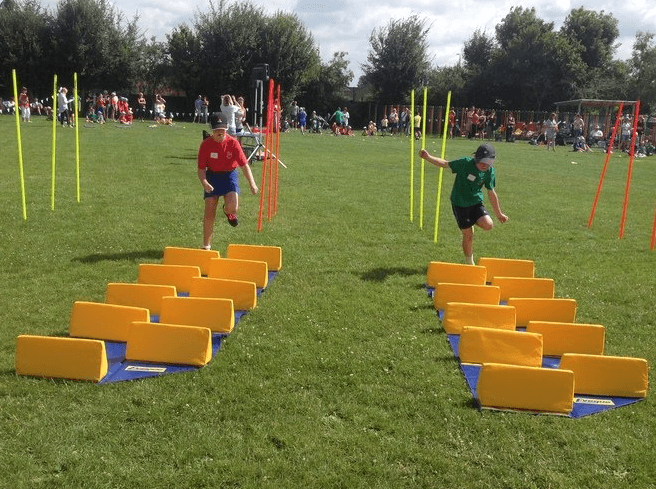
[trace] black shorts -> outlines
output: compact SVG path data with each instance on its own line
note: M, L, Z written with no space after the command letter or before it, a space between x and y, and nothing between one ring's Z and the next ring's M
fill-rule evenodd
M482 203L467 207L460 207L452 204L453 213L458 225L461 230L467 229L473 227L481 217L489 214Z

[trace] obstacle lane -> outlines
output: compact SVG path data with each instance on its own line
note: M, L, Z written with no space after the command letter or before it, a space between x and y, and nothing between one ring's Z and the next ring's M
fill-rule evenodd
M578 418L635 403L647 397L649 365L645 359L604 355L606 328L602 325L576 322L577 302L573 299L556 297L554 280L535 277L535 264L529 260L481 258L476 266L433 261L428 264L426 287L454 355L458 361L468 387L480 409L501 410L557 415Z
M241 319L257 306L257 301L280 271L282 264L282 249L274 246L230 244L225 259L216 251L174 247L165 247L162 263L139 264L136 283L111 283L107 285L104 303L78 301L73 304L68 337L21 335L17 338L15 372L20 375L88 381L104 384L196 370L208 364L220 349L222 343L237 326Z

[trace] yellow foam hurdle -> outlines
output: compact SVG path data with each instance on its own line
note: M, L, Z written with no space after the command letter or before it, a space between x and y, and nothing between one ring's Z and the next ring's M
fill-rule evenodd
M555 283L553 279L545 278L509 277L504 277L496 276L491 280L491 284L500 287L500 301L507 301L510 297L522 298L554 298L555 292Z
M168 297L163 299L162 310L160 318L161 323L204 327L208 328L213 332L228 333L233 330L235 322L233 303L232 299L191 297Z
M224 258L211 259L211 262L208 277L213 278L254 282L258 288L266 288L268 281L268 267L266 262L259 261Z
M625 397L646 397L648 389L648 377L649 365L646 359L624 357L565 353L561 359L559 369L574 371L575 386L574 390L578 394Z
M574 385L574 373L569 370L549 369L532 367L487 363L482 365L478 379L477 394L481 407L495 409L512 409L554 413L565 415L569 414L573 407Z
M126 342L130 325L135 321L150 321L150 312L146 308L100 303L77 301L73 305L69 327L69 334L73 337L87 338L121 342Z
M499 304L500 292L499 287L488 285L456 284L452 283L438 283L435 289L433 300L434 306L436 310L443 310L448 302L460 302L482 304Z
M181 325L172 325L159 323L141 322L134 322L130 329L126 349L126 359L133 361L201 366L205 365L212 359L212 335L209 328Z
M484 267L461 264L435 261L431 261L428 266L426 283L428 287L436 287L438 283L458 283L480 285L485 285L486 279L487 269Z
M542 367L542 335L530 333L466 326L462 330L459 343L459 357L462 363L472 363L476 364L493 363L528 366L529 367Z
M577 303L575 299L559 298L550 299L546 298L510 298L507 302L507 306L512 306L516 308L516 320L517 326L526 326L531 321L542 321L557 322L574 323L576 315Z
M149 310L151 315L160 315L162 302L163 297L171 296L175 297L177 294L176 287L171 285L142 284L130 283L108 283L105 295L105 302L109 304L113 304L138 307L142 307Z
M190 297L203 297L232 299L234 310L250 310L255 308L257 304L257 288L255 283L242 281L211 278L199 277L192 279L191 285Z
M473 326L487 328L492 328L506 330L515 330L516 321L515 316L515 308L508 306L485 304L475 304L459 302L448 302L444 308L444 314L442 322L443 328L447 334L460 334L463 326Z
M487 281L490 282L496 277L523 277L530 278L534 277L535 271L535 263L531 260L509 259L485 257L481 257L478 261L478 266L484 266L487 270Z
M229 244L227 250L227 258L236 259L242 259L249 260L262 261L267 262L268 270L273 271L279 271L282 267L282 248L277 246L257 245L235 244Z
M107 374L108 365L104 341L78 338L20 335L17 339L15 362L16 373L21 375L78 380L87 380L97 382Z
M163 264L172 265L199 266L202 275L208 275L209 271L210 260L213 258L219 258L220 254L217 250L211 250L168 246L164 248Z
M202 275L198 266L175 265L153 264L139 264L137 283L144 284L169 285L175 286L178 293L189 293L191 286L191 279Z
M547 356L561 356L565 353L570 353L593 354L600 355L604 353L605 337L606 328L602 325L592 324L551 322L542 321L529 321L527 327L526 331L543 335L544 352L543 354Z

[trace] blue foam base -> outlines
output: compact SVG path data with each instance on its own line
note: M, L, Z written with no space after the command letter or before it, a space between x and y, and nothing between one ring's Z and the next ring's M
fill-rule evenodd
M569 416L571 418L579 418L632 404L643 400L643 398L629 398L623 397L601 396L575 393L574 398L573 408ZM477 389L476 389L481 368L480 364L464 364L459 361L459 345L460 335L448 334L447 338L454 355L459 362L460 367L473 398L478 402ZM543 357L542 364L542 368L558 368L560 363L560 358L556 357Z
M191 366L129 361L125 359L126 343L105 341L105 345L108 362L108 373L98 383L99 385L159 376L169 374L199 370L200 367ZM229 335L225 333L212 333L212 358L218 353L224 339ZM235 313L235 328L248 311L238 309ZM277 271L268 271L268 278L269 282L275 279L278 273ZM155 315L150 315L151 322L159 322L159 317ZM266 289L257 288L257 297L262 295ZM181 297L187 297L189 293L177 293Z

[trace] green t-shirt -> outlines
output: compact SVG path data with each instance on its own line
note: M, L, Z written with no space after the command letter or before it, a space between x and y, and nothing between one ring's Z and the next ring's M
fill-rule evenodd
M495 176L494 169L491 165L487 171L480 171L477 167L473 157L466 156L449 162L449 166L456 175L451 195L451 201L453 205L461 207L467 207L483 203L484 199L482 189L484 185L489 191L495 188Z

